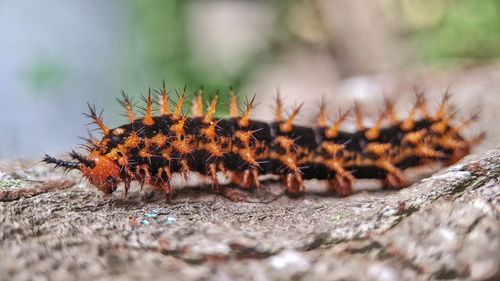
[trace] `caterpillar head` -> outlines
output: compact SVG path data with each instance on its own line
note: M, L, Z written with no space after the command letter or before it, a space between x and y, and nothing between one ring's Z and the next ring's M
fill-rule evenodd
M107 194L110 194L117 189L117 185L121 182L120 171L120 166L112 160L96 151L92 152L88 156L84 156L74 151L69 154L77 162L60 160L47 155L45 157L43 161L50 164L55 164L56 167L62 167L68 170L75 169L80 170L85 177L89 180L91 184L97 187L101 191Z

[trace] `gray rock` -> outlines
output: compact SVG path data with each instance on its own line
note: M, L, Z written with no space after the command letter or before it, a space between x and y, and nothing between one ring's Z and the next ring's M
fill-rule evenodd
M298 199L283 196L281 184L269 182L262 190L250 193L232 189L251 202L234 202L208 192L202 187L181 189L170 204L164 202L163 195L134 190L126 199L120 192L111 196L103 196L79 180L77 172L64 175L41 164L30 167L22 163L2 163L0 177L0 280L65 280L77 278L81 280L234 280L423 280L435 279L497 280L500 276L500 151L491 151L477 159L469 158L456 165L400 191L362 191L344 199L320 194L321 188L311 188L316 191Z

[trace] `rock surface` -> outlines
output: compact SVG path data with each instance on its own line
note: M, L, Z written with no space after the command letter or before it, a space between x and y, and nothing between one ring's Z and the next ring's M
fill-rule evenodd
M231 190L249 198L248 202L234 202L199 188L183 188L169 205L161 195L136 190L126 198L120 192L108 197L98 194L79 179L78 173L63 175L42 164L0 163L0 280L152 280L406 280L452 279L465 280L500 280L500 151L493 150L480 157L470 157L455 165L400 191L361 191L346 199L310 193L298 200L283 196L279 183L267 183L265 188L253 193Z

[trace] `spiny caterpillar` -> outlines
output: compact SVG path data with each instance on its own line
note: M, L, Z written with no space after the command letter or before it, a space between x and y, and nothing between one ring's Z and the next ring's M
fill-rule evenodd
M284 117L282 99L277 95L275 109L275 120L269 123L253 120L250 116L255 107L253 99L246 104L246 108L240 113L236 96L230 92L229 118L215 118L218 96L214 97L205 112L202 94L195 95L191 117L181 111L186 99L185 88L172 113L167 91L163 82L163 88L158 93L159 116L152 115L154 102L150 92L145 99L144 117L136 118L130 98L123 93L122 103L130 123L111 129L106 126L94 108L89 105L90 111L88 115L103 134L101 141L94 138L87 139L87 154L83 155L73 151L69 155L76 161L64 161L46 155L43 161L69 170L76 169L103 193L110 194L116 190L119 183L124 182L126 196L132 180L164 190L168 201L172 193L171 182L173 173L180 173L186 179L189 172L196 172L212 180L213 191L220 192L217 175L220 171L234 184L246 189L260 188L259 176L267 174L277 175L281 178L288 194L297 195L304 193L304 180L311 179L325 180L330 190L341 196L347 196L353 192L352 186L355 179L369 178L381 180L386 188L401 189L409 184L403 172L407 168L433 162L452 164L468 154L474 141L465 139L460 133L477 115L457 125L452 124L454 114L448 112L449 95L445 94L435 114L429 114L426 100L422 94L417 94L415 104L405 119L398 119L392 102L387 99L384 111L370 128L365 127L360 107L355 104L354 111L356 132L340 130L349 113L343 113L335 123L328 124L326 101L321 103L316 125L312 128L292 124L303 106L296 107L288 117Z

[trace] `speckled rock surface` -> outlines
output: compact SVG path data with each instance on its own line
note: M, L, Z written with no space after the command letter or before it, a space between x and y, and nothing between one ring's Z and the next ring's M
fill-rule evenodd
M234 190L248 197L250 202L234 202L199 188L183 188L170 204L165 203L162 194L152 194L135 189L127 199L119 192L109 197L102 196L80 181L77 173L64 176L42 164L0 163L0 280L70 280L76 278L83 280L374 280L427 280L432 279L497 280L500 275L500 152L496 150L479 157L470 157L455 165L398 192L362 191L347 198L324 196L319 191L295 200L284 196L278 183L268 182L262 190L252 193Z

